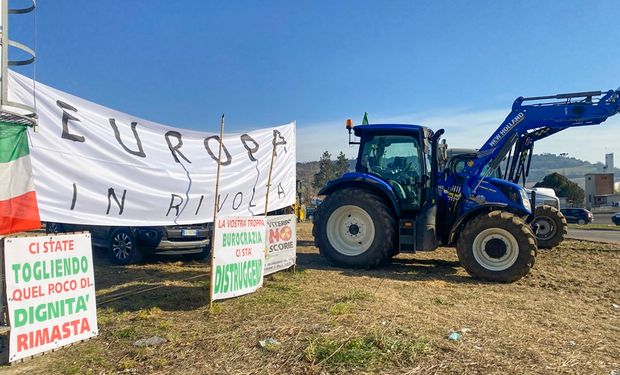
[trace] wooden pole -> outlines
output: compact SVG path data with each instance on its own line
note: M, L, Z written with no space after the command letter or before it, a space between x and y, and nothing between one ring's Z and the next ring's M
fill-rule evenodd
M273 145L272 152L270 166L269 170L267 186L267 189L265 201L265 208L264 215L267 216L268 210L269 196L271 184L272 173L275 156L276 151L275 138L272 142L272 147Z
M211 267L211 272L209 292L209 309L213 308L213 290L215 281L214 258L214 251L215 235L216 223L219 201L219 186L221 163L221 157L223 145L224 127L224 113L221 117L220 130L220 138L218 156L217 163L216 182L214 204L213 221L213 225L211 239L211 249L210 253Z

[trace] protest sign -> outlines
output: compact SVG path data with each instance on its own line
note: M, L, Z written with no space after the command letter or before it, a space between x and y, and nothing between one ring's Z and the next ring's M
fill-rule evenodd
M267 244L267 252L265 262L264 276L275 272L286 269L294 265L296 261L296 216L292 215L287 215L271 216L266 218L267 226L266 232Z
M8 314L11 329L10 333L9 360L11 362L98 335L96 312L95 290L90 233L80 233L49 236L23 237L9 237L4 239L4 255Z
M263 285L263 272L265 256L265 217L228 217L216 218L215 223L214 241L212 262L211 293L211 300L218 300L237 296L253 292Z

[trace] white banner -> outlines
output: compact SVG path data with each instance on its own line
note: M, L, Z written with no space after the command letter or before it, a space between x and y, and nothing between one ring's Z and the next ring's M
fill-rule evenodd
M263 285L263 272L265 257L265 233L266 223L264 217L226 217L216 219L214 238L212 270L212 299L217 300L234 297L253 292Z
M267 246L267 252L265 262L264 276L275 272L286 269L292 266L296 263L296 216L292 214L288 215L270 216L266 218L267 226L266 234Z
M30 237L10 237L4 239L4 253L8 312L11 329L10 334L9 361L12 362L98 335L96 311L95 290L90 232L77 234Z
M30 132L33 173L42 221L102 225L132 226L186 224L212 222L219 141L219 119L205 119L215 134L175 128L155 123L107 108L41 84L36 83L37 108L39 119L39 133ZM267 181L273 146L276 150L269 201L269 212L295 203L295 123L258 130L242 134L225 134L223 142L219 208L219 216L242 215L254 215L263 213ZM32 105L33 81L11 71L9 99Z

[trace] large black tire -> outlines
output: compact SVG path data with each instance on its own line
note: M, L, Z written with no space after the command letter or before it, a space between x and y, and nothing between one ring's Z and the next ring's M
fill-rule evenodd
M493 211L489 213L479 215L468 222L459 237L457 243L457 253L461 264L472 276L492 281L503 282L513 282L528 274L534 264L537 253L536 238L530 227L525 221L509 212L501 211Z
M117 228L112 231L109 241L108 252L111 261L116 264L125 265L136 263L142 259L143 255L138 247L135 237L129 228Z
M536 236L538 243L538 248L549 249L554 248L564 241L568 228L566 219L560 211L554 207L546 205L536 207L535 212L535 218L533 223L538 225L538 229Z
M330 194L316 210L313 220L313 233L316 245L322 254L339 266L357 268L370 268L375 267L387 261L397 243L397 224L388 206L377 196L365 190L353 188L340 190Z

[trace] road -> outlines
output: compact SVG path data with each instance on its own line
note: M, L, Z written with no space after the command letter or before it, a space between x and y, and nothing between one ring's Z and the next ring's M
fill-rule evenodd
M612 224L611 217L614 213L594 213L594 223L599 224Z
M610 243L615 243L620 244L620 231L604 230L588 230L572 229L568 229L568 238L594 241Z

